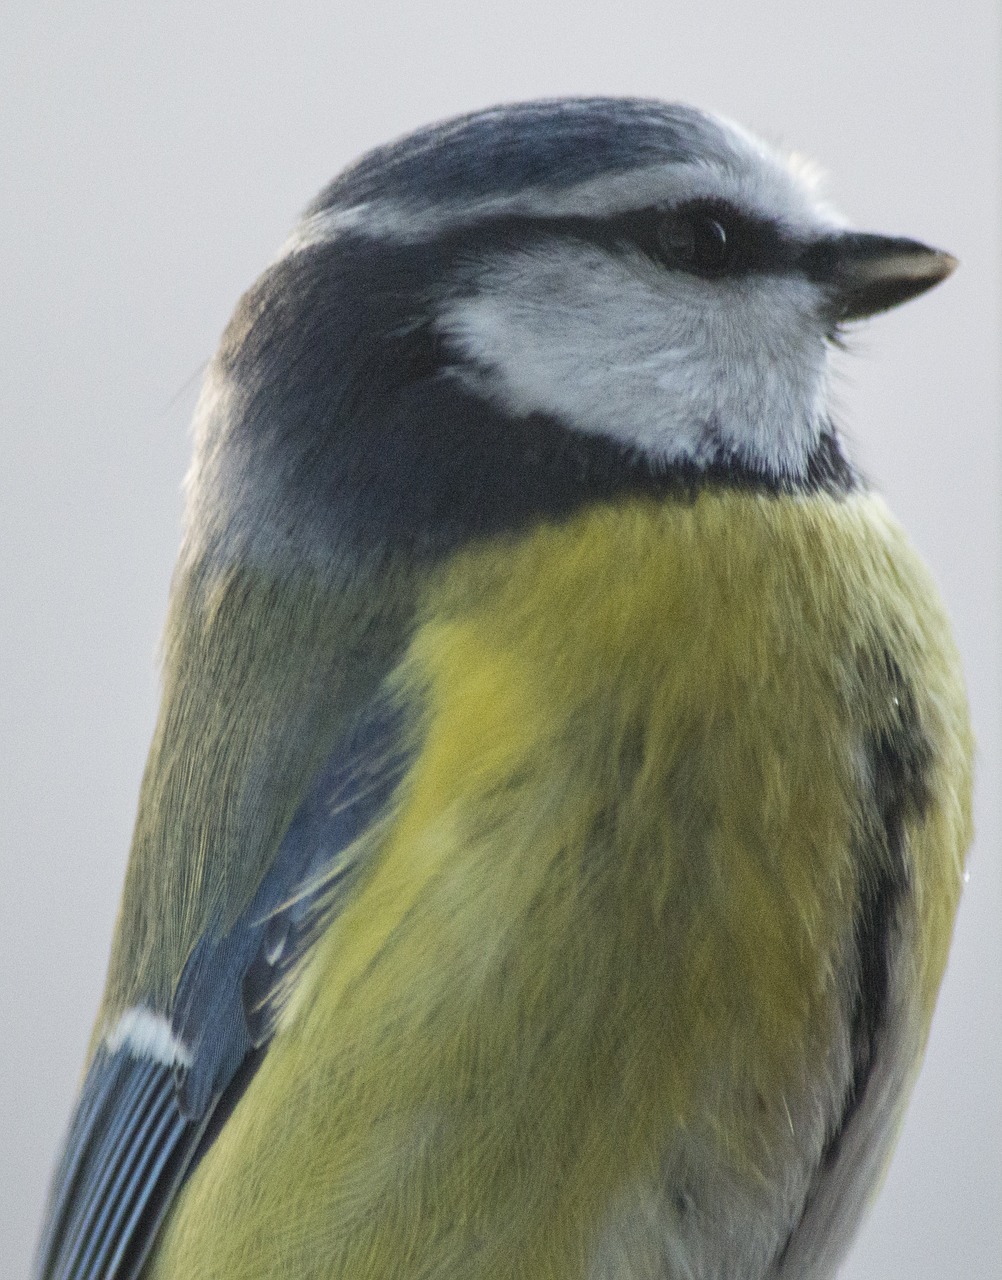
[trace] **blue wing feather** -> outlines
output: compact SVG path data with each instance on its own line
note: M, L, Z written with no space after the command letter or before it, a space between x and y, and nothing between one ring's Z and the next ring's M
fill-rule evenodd
M207 934L197 943L179 984L172 1015L173 1032L192 1052L192 1062L179 1084L182 1108L190 1115L200 1115L219 1094L249 1052L270 1040L287 979L326 926L359 867L353 855L357 840L383 813L410 758L403 744L402 711L385 697L378 697L320 771L287 830L276 857L249 906L226 935Z
M126 1045L112 1052L100 1047L91 1064L55 1183L56 1189L39 1253L39 1274L52 1280L109 1280L114 1276L136 1276L178 1183L196 1148L204 1126L182 1117L176 1102L172 1067L136 1056ZM137 1244L129 1271L111 1270L109 1259L130 1244ZM155 1161L162 1172L156 1179L143 1178L144 1169ZM161 1176L169 1161L175 1176L171 1181ZM133 1228L128 1235L122 1229L127 1219Z
M400 708L381 695L373 701L314 779L251 903L228 931L210 930L196 945L180 979L168 1017L175 1041L184 1056L172 1064L131 1042L100 1046L88 1071L53 1186L35 1272L40 1280L136 1280L180 1185L226 1121L268 1047L285 994L297 968L336 911L358 868L357 841L384 813L409 761Z

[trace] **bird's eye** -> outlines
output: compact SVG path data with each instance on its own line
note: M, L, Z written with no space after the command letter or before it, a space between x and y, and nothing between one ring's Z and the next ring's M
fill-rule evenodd
M668 265L703 275L719 275L728 268L731 257L731 249L725 224L711 213L691 211L675 211L663 216L658 227L658 241L661 252Z

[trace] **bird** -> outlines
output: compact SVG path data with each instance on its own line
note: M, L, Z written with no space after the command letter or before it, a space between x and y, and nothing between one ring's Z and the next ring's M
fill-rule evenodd
M35 1255L38 1280L383 1280L815 1280L835 1274L885 1170L928 1035L971 841L971 734L960 662L933 578L849 450L831 403L831 358L855 323L916 297L949 276L956 259L915 240L857 231L825 201L814 168L708 111L658 100L590 97L507 104L430 126L364 154L321 192L239 305L205 374L162 651L162 700L145 770L106 986Z

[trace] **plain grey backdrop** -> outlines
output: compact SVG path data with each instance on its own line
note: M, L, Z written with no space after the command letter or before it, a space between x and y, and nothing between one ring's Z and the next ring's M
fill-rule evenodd
M177 539L189 417L200 372L237 298L273 255L303 204L359 151L433 119L502 100L573 93L649 94L717 109L823 164L833 199L862 228L916 236L959 255L961 270L935 292L861 329L839 367L839 413L863 465L875 477L935 572L957 627L979 740L978 839L929 1052L886 1184L844 1274L850 1278L995 1277L1002 1252L999 779L1000 527L999 410L999 11L989 0L786 3L476 0L136 4L96 0L4 5L0 20L0 480L1 944L6 957L0 991L0 1278L24 1275L52 1161L70 1108L101 985L156 697L155 654Z

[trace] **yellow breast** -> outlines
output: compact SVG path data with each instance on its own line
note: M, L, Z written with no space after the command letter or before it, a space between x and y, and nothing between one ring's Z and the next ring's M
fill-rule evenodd
M968 734L956 659L932 584L878 498L789 498L710 493L691 503L598 508L504 546L466 551L432 581L408 656L393 678L416 714L417 757L358 891L318 947L277 1037L243 1100L193 1176L169 1225L154 1275L270 1275L261 1259L284 1257L285 1275L386 1276L407 1273L450 1276L581 1276L607 1214L638 1184L704 1185L713 1170L721 1186L772 1186L817 1153L846 1057L843 974L862 886L859 843L863 745L895 715L883 657L890 652L929 747L929 808L908 834L917 1048L924 1036L946 954L968 835ZM248 1223L217 1243L215 1221Z

